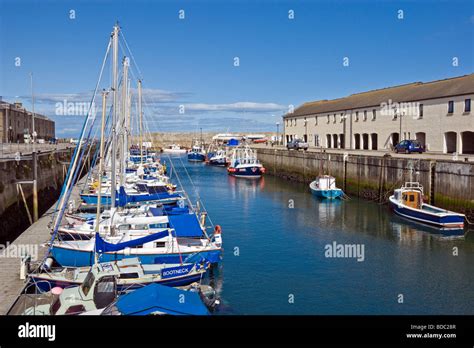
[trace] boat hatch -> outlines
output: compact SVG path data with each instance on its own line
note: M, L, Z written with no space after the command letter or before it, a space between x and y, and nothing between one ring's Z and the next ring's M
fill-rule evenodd
M96 308L100 309L105 307L114 301L116 297L117 291L116 284L116 280L114 276L105 276L100 279L97 283L94 289L94 301Z
M405 205L412 208L419 209L420 209L421 205L421 201L420 192L418 191L404 191L402 195L402 200Z

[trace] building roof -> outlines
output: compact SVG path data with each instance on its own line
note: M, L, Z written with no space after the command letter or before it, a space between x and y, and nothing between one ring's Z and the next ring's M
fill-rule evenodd
M27 110L23 107L22 103L17 102L15 103L10 103L0 99L0 109L9 109L14 110L25 113L28 115L32 115L32 112ZM46 116L35 112L35 118L47 120L53 122L55 122Z
M470 94L474 94L474 74L428 82L417 82L391 87L354 94L346 97L330 100L322 100L305 103L295 109L293 113L286 114L284 117L291 117L343 111L348 110L368 107L379 106L383 103L388 103L389 99L393 102L408 102L462 95Z

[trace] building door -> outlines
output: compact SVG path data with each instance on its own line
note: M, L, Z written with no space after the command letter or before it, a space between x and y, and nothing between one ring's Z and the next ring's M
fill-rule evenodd
M424 132L417 132L415 135L416 140L426 149L426 133Z
M445 141L444 152L447 153L453 153L457 151L457 146L456 141L457 143L457 137L456 132L446 132L445 135Z
M462 148L461 151L462 154L474 154L474 132L470 131L466 131L461 133Z
M370 135L371 139L371 150L377 150L378 148L378 135L377 133L373 133Z

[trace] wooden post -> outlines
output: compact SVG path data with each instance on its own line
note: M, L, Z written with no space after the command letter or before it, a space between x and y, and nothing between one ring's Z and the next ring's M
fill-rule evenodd
M33 167L33 220L34 222L38 221L38 202L37 181L37 153L33 151L32 155Z
M431 162L430 160L429 177L429 204L434 205L435 203L435 185L436 161L432 160Z

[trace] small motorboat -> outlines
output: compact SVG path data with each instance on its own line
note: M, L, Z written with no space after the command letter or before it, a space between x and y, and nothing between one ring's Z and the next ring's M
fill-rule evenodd
M262 165L257 158L256 152L247 145L235 148L233 151L228 169L228 174L236 177L251 178L259 178L265 173L265 169Z
M401 188L394 191L394 195L390 196L389 199L390 205L396 214L405 218L421 223L427 224L445 230L462 230L464 227L464 223L465 215L440 208L434 206L423 202L423 187L417 182L406 182Z
M329 175L325 175L315 178L317 179L309 184L312 193L319 198L334 199L338 198L342 198L343 192L341 189L336 187L336 179Z

